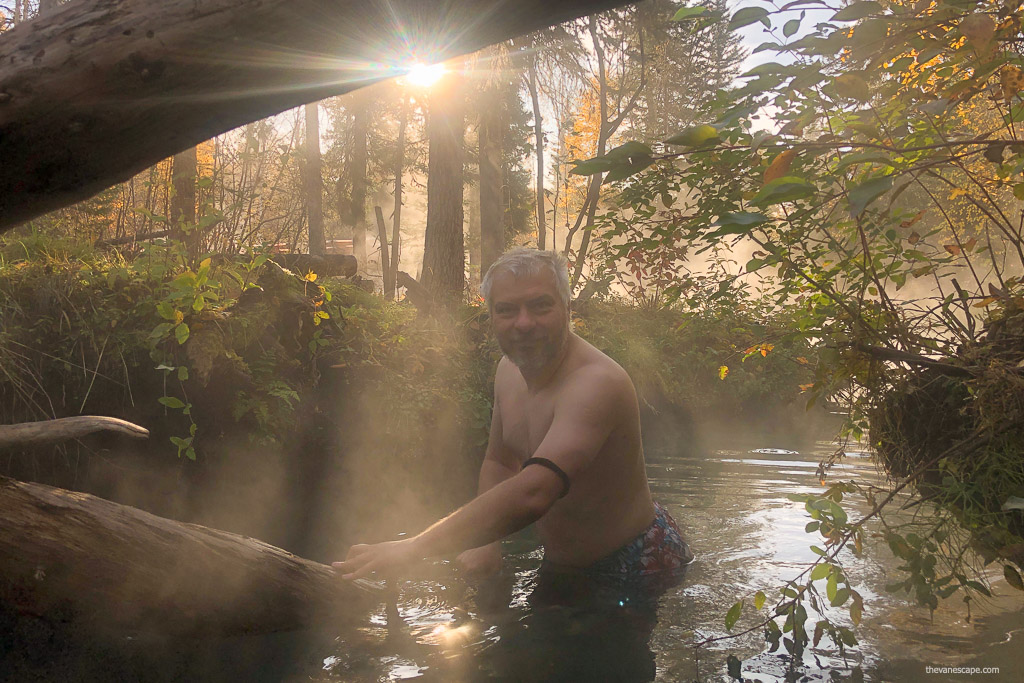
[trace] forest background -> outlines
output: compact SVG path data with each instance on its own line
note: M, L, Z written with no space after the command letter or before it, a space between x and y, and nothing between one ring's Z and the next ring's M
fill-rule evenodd
M863 604L841 569L840 552L860 547L865 520L847 520L842 494L861 491L879 513L908 494L929 502L927 519L887 527L886 541L907 564L906 588L922 604L985 590L971 564L1002 560L1007 581L1020 587L1024 477L1021 454L1021 296L1024 145L1017 144L1021 105L1020 8L1016 2L827 2L815 0L729 8L722 1L690 4L648 0L490 48L455 64L431 87L401 77L254 123L191 148L88 200L38 219L4 236L0 254L0 423L95 412L156 425L153 451L110 454L103 442L8 456L7 473L90 490L169 515L240 530L307 553L326 529L343 539L354 532L347 520L320 514L328 497L342 495L362 525L379 498L401 501L375 522L382 534L410 518L431 519L469 492L489 418L490 380L498 352L486 335L486 312L473 289L483 271L506 246L525 244L566 252L576 293L573 327L629 369L638 386L648 434L671 440L719 418L790 425L808 418L793 411L824 401L841 404L848 415L841 438L869 438L893 480L888 489L841 482L806 500L810 531L823 538L822 561L777 593L780 601L752 626L795 653L827 633L838 647L850 644ZM326 254L349 239L360 270L355 278L332 277L309 260L293 275L271 260L277 251ZM0 29L58 10L58 2L4 1ZM741 75L740 31L759 25L770 34L753 52L776 55ZM254 516L214 494L243 493L252 500L270 495L288 510ZM819 600L848 609L847 626L822 618L809 635L805 606ZM761 592L737 602L725 620L732 629L747 604L766 605ZM393 302L398 267L410 271L406 300Z

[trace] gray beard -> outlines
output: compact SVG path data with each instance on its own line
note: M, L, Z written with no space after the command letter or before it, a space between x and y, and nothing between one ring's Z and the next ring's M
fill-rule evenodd
M568 331L558 339L547 339L531 352L525 353L518 352L514 347L508 348L502 348L504 355L525 374L535 374L545 369L558 358L568 339Z

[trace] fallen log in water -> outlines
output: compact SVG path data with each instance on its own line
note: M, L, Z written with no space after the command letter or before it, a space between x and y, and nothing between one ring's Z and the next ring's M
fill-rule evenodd
M4 608L28 615L124 631L149 631L175 635L260 633L291 629L326 619L360 618L377 601L377 585L368 581L344 582L330 567L295 556L258 540L197 525L178 522L86 494L0 477L0 603Z

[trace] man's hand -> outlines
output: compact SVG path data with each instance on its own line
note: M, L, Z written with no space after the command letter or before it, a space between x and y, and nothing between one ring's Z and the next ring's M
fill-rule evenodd
M373 572L380 574L393 575L398 571L422 559L418 552L413 538L397 541L393 541L370 545L360 544L351 546L344 562L333 562L331 567L346 572L341 577L350 580L364 577Z
M502 561L500 545L496 543L465 551L456 558L457 565L471 575L478 577L485 577L495 574L500 571Z

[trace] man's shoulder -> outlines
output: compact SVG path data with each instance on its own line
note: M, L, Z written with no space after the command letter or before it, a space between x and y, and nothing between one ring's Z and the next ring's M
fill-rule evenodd
M614 360L599 349L579 337L582 347L579 363L572 374L579 381L618 384L625 383L632 386L632 381L625 369Z
M495 374L495 380L496 384L506 383L512 378L514 373L518 374L517 367L507 358L509 357L503 355L499 360Z
M505 394L518 388L524 381L521 374L515 364L506 357L502 356L496 369L494 383L496 396Z
M566 378L562 398L566 400L607 401L617 399L632 399L635 391L632 381L627 372L617 362L588 343L586 352Z

